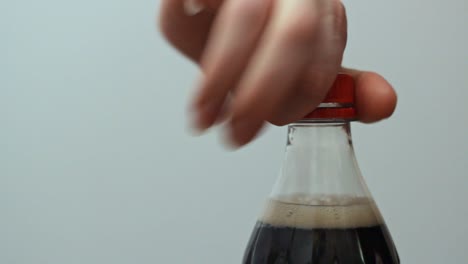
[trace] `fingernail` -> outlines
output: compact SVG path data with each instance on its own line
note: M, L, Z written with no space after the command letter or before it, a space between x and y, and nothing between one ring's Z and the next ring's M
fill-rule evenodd
M190 112L189 115L189 120L187 130L194 136L200 136L202 135L204 131L203 130L199 128L199 126L197 122L197 117L196 113L192 112Z
M225 132L226 133L222 133L222 142L224 146L227 151L235 151L239 149L241 147L236 144L236 143L232 141L231 137L230 132L229 133L227 128Z
M197 15L199 13L203 11L205 7L204 6L201 2L200 0L185 0L184 3L184 10L186 14L186 15L191 16Z
M192 128L198 133L202 133L212 126L214 122L214 116L216 115L217 105L216 103L212 102L208 102L194 110L194 115L192 118Z
M238 149L240 147L238 143L234 139L232 129L230 125L226 125L224 129L224 132L222 137L224 145L229 151L234 151Z
M232 121L229 128L227 138L227 144L228 144L230 148L236 149L246 144L250 139L250 137L248 133L253 129L253 124L248 120L244 120L240 120Z

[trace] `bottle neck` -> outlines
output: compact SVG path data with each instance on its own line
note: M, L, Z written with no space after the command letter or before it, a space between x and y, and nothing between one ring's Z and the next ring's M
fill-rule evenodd
M288 128L288 134L285 158L283 164L277 184L273 190L272 197L276 199L286 199L293 196L322 197L344 196L357 197L368 197L368 192L362 179L360 171L356 161L352 144L351 135L350 123L346 121L309 121L305 120L298 123L291 124Z
M331 120L302 120L288 126L287 148L301 148L311 150L318 148L325 148L328 150L334 149L339 150L348 149L352 149L351 126L349 121Z

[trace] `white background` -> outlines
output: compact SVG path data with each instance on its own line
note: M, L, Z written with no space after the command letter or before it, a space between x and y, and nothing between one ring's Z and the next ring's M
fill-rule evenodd
M198 263L202 264L239 263L253 224L274 182L282 159L285 134L285 128L270 128L257 142L238 152L228 152L220 145L216 131L200 138L193 138L186 130L186 107L197 68L174 52L157 33L155 22L158 1L102 0L65 1L61 0L0 0L0 264ZM369 186L392 232L403 263L467 263L468 227L468 50L467 0L436 1L432 0L360 1L346 1L349 16L350 36L345 65L380 71L395 85L399 95L399 105L393 119L374 125L355 124L353 134L358 159Z

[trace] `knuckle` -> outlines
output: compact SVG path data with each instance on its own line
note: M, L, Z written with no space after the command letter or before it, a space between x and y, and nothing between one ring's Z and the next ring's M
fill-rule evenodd
M242 21L248 22L255 21L262 17L262 15L266 10L265 1L261 0L257 1L247 0L234 0L230 2L230 4L229 8L232 13L233 14L237 15Z
M156 23L163 37L172 44L176 43L179 35L179 31L178 25L181 23L178 23L177 16L174 15L174 6L172 0L163 0L160 9L159 18Z
M159 29L163 35L164 37L168 38L168 36L170 32L170 23L166 23L169 18L167 14L167 1L163 1L161 6L161 10L159 14L159 19L157 20L157 24Z
M160 19L158 22L159 29L163 37L168 41L172 43L174 38L173 32L172 28L168 22L167 24L164 20Z
M327 38L340 43L346 43L347 37L347 20L345 8L341 0L320 0L319 9L320 24L319 35L322 36L327 36Z
M341 0L328 0L332 8L331 9L333 14L338 15L342 13L344 5L342 4Z
M319 5L320 6L321 6L322 13L331 15L335 16L339 16L343 14L344 8L344 6L341 0L319 0L321 1Z
M318 104L325 96L328 90L331 86L333 82L333 75L327 73L322 71L315 71L313 72L309 72L303 81L301 86L299 86L298 91L302 97L310 99L312 103Z
M347 35L347 19L345 7L341 1L338 1L334 8L335 12L334 18L335 22L335 27L336 31L345 35Z
M287 40L305 42L310 42L314 36L314 32L316 28L316 22L317 22L315 17L307 14L299 14L286 25L284 27L282 30L282 34ZM303 12L306 13L308 12Z
M340 0L331 0L330 4L331 6L328 13L328 14L324 16L329 18L329 23L330 23L332 27L332 31L339 36L343 37L347 35L347 19L346 12L345 8L343 4Z

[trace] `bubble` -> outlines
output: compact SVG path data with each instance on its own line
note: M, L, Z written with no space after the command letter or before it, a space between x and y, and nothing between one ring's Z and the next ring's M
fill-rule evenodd
M270 199L263 214L260 218L263 223L281 227L292 227L309 229L310 228L351 228L372 226L383 223L381 217L374 209L376 204L370 199L365 197L335 196L306 197L300 195L296 196L281 197L281 199Z

